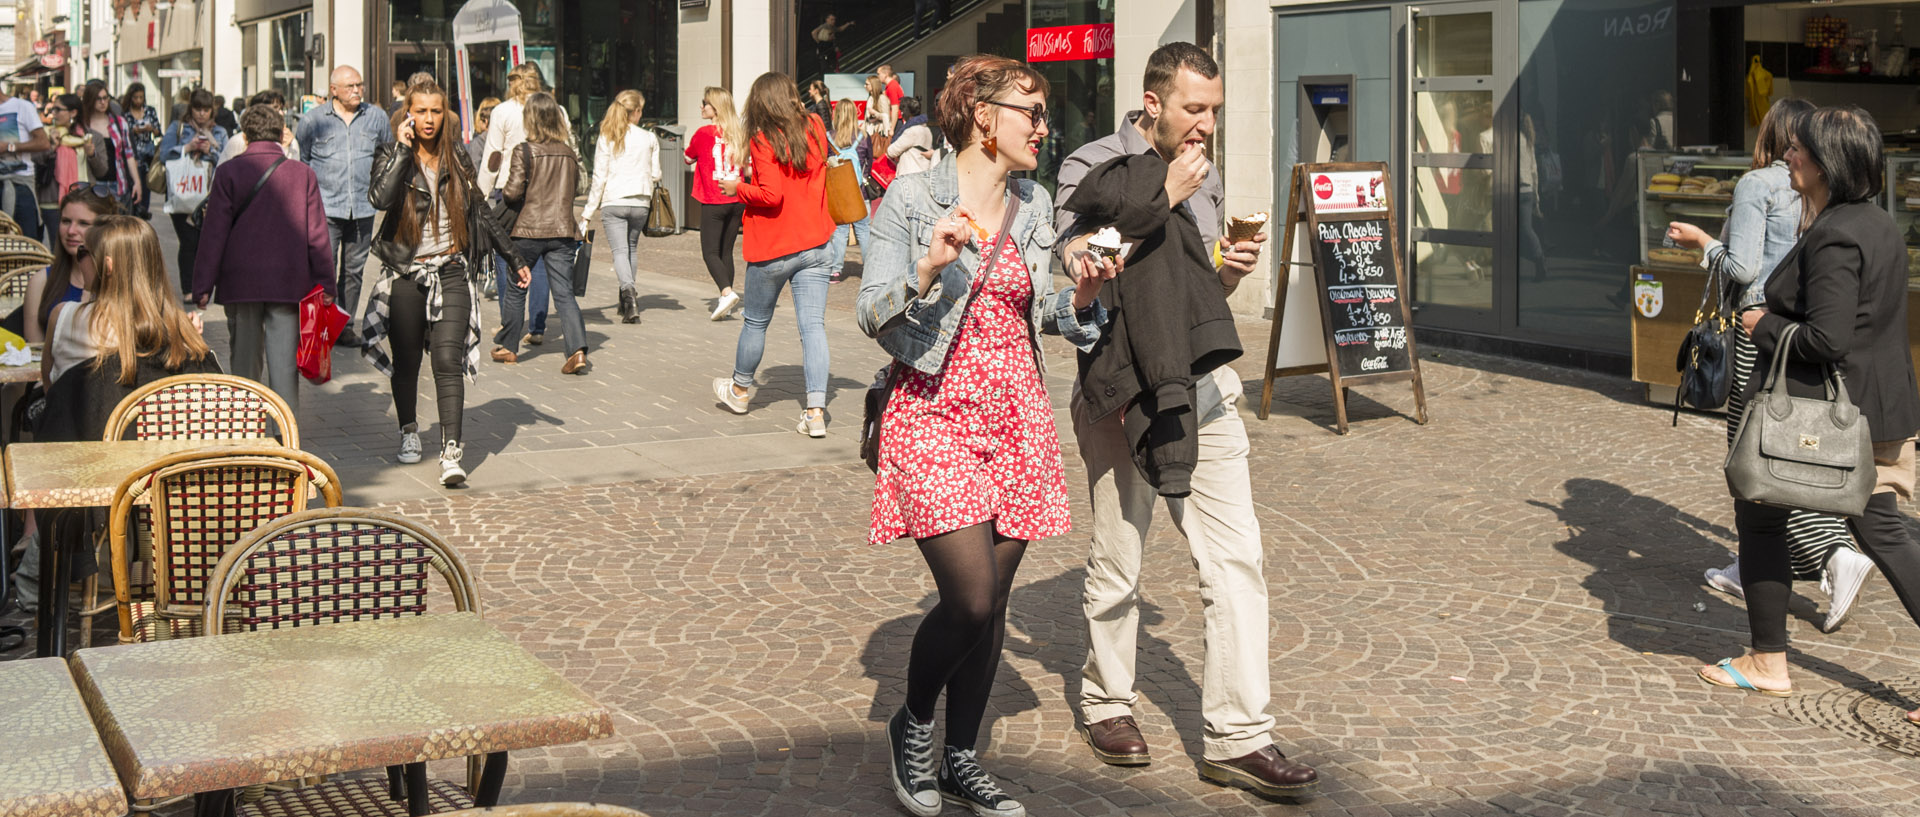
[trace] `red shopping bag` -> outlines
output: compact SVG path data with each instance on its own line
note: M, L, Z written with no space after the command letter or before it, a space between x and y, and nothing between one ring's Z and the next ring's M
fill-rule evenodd
M882 155L875 158L869 170L869 174L880 186L883 190L889 187L897 175L897 168L893 160Z
M299 315L300 337L297 358L298 367L301 374L316 385L328 382L331 378L331 350L351 317L339 306L325 302L324 288L317 285L301 300Z

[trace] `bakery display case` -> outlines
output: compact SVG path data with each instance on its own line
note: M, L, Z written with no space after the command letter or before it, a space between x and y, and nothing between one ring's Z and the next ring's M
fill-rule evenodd
M1669 222L1682 220L1716 236L1724 226L1734 186L1749 167L1750 157L1737 154L1702 154L1641 151L1636 156L1639 169L1640 196L1640 237L1643 265L1667 267L1698 267L1701 251L1665 246L1665 233Z
M1697 253L1663 246L1667 221L1686 220L1715 235L1723 228L1732 188L1747 167L1747 159L1733 155L1707 156L1641 153L1643 263L1628 268L1631 320L1632 380L1645 384L1650 402L1670 405L1679 382L1677 355L1701 299L1706 278ZM1910 343L1920 339L1920 154L1892 150L1886 155L1887 177L1882 199L1906 240L1908 260L1908 318ZM1920 345L1910 345L1916 369L1920 371ZM1717 190L1708 180L1724 182Z
M1884 196L1889 211L1901 231L1907 248L1909 285L1910 289L1920 284L1920 154L1900 152L1886 155L1887 177Z

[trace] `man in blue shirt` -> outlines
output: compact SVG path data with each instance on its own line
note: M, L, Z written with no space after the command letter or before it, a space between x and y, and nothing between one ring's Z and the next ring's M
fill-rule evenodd
M386 115L379 108L364 101L364 82L360 73L352 66L339 66L330 76L330 103L316 108L301 119L295 134L301 152L317 176L338 268L336 303L349 313L349 322L338 344L356 348L360 342L353 319L358 312L362 278L372 239L375 210L369 202L368 188L375 149L394 138Z

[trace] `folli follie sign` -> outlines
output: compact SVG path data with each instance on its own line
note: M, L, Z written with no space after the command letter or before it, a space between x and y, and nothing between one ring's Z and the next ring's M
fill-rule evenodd
M1050 27L1029 29L1027 37L1027 62L1092 60L1114 58L1114 25L1109 23Z

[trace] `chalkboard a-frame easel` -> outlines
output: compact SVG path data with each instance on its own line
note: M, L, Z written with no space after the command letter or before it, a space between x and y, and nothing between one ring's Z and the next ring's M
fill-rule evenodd
M1259 416L1268 417L1275 379L1287 376L1328 373L1332 385L1338 434L1348 433L1346 398L1351 385L1410 381L1416 402L1418 424L1428 422L1423 383L1412 331L1407 283L1397 236L1397 216L1385 163L1295 164L1291 175L1279 264L1275 265L1276 297ZM1309 249L1306 263L1312 267L1326 351L1326 363L1277 369L1290 279L1285 265L1292 263L1296 230L1304 226Z

